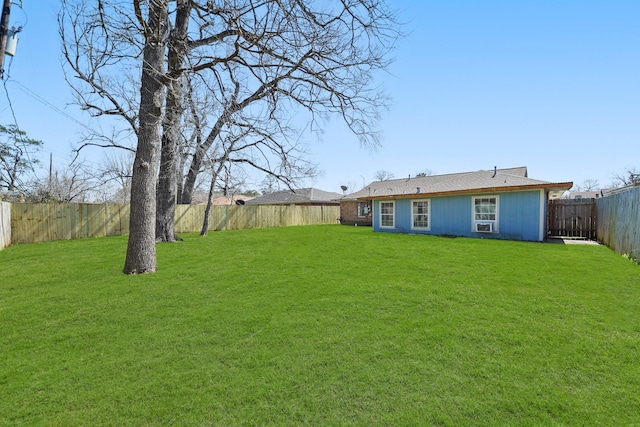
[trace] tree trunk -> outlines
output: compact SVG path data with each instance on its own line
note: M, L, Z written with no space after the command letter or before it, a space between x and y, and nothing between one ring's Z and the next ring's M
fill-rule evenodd
M215 183L216 179L215 174L212 178L209 191L208 196L207 204L205 210L203 224L200 235L205 236L208 234L210 213L213 201L213 196L215 188Z
M129 237L124 268L124 273L128 274L152 272L156 271L155 228L156 204L156 185L158 154L161 136L162 107L164 98L164 54L163 29L167 16L167 0L156 0L149 3L149 12L147 26L145 33L146 38L143 56L137 150L132 172Z
M157 193L158 202L156 216L156 241L167 242L174 242L181 239L175 235L175 209L177 198L178 183L179 141L181 135L180 128L184 109L182 104L183 90L181 75L181 70L186 52L186 41L191 3L185 0L178 1L175 25L169 40L168 63L168 73L171 77L168 87L164 125L162 139L162 145L159 176L158 180Z
M193 155L192 158L189 170L183 184L182 188L181 203L186 204L190 204L192 198L196 180L201 168L206 152L220 134L223 126L226 122L224 118L238 109L227 109L224 114L219 117L212 129L203 143L197 146Z
M183 204L190 204L192 199L195 186L196 179L200 171L203 159L204 159L205 149L198 145L195 150L192 159L189 170L185 178L184 183L182 187L181 202Z
M165 124L162 136L162 146L160 158L160 166L157 187L156 234L156 241L161 242L173 242L177 240L175 233L175 209L177 193L177 138L179 138L179 131L175 125L171 124L172 121L180 118L179 108L179 101L175 92L176 86L180 83L174 80L168 86L167 104Z

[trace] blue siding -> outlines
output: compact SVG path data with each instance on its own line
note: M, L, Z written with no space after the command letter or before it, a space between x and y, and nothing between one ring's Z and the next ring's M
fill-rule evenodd
M516 240L538 241L540 237L540 214L544 212L545 206L541 206L541 190L531 191L436 197L427 197L431 203L430 230L412 230L411 204L413 199L395 199L395 228L380 229L379 200L374 200L374 210L373 227L374 231L442 235L448 235ZM477 233L473 231L472 197L487 196L499 196L498 233ZM423 200L426 198L417 198L414 200Z

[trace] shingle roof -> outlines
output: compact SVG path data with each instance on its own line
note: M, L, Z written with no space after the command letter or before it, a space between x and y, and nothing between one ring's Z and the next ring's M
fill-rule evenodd
M313 188L304 188L302 189L296 189L295 191L287 190L279 191L261 196L253 199L246 202L246 204L287 204L318 203L338 203L338 201L343 195L339 193L328 192Z
M444 194L467 193L484 190L491 191L506 191L527 188L547 188L554 191L567 191L573 184L569 182L555 183L528 178L527 167L518 167L505 169L487 170L440 175L373 182L357 192L344 196L343 200L349 200L405 196Z

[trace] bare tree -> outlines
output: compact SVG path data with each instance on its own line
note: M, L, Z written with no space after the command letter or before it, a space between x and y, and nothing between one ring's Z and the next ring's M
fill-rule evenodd
M600 189L600 185L598 180L594 179L585 179L581 185L576 186L575 190L580 191L584 191L589 192L596 191Z
M236 164L235 171L252 169L262 174L271 174L286 186L293 185L296 181L313 176L316 172L316 167L307 157L305 144L300 143L299 130L287 126L270 116L263 116L250 109L239 111L225 119L220 117L210 126L207 122L208 117L200 117L201 111L211 111L216 114L216 107L232 102L224 96L229 94L223 86L219 88L208 88L209 93L217 92L221 95L215 99L203 100L194 100L194 91L188 91L188 113L191 123L189 140L196 144L187 144L182 156L187 162L183 163L184 183L178 186L182 195L181 202L186 204L190 203L197 179L202 172L213 170L208 165L212 162L231 162ZM228 78L237 90L240 86L227 66Z
M400 33L395 16L387 9L384 0L336 0L312 3L295 0L242 0L231 2L184 0L102 0L96 3L83 0L63 0L60 25L65 57L74 78L70 80L80 105L95 116L121 116L137 136L137 148L132 177L132 225L125 267L126 273L155 271L155 247L148 235L152 228L147 216L159 206L163 240L175 237L169 226L179 189L182 202L190 202L197 179L207 158L244 165L289 181L288 172L301 170L291 156L301 153L296 148L297 139L290 117L303 111L313 130L317 130L329 115L339 115L363 144L378 145L378 136L374 126L387 99L374 82L375 73L388 67L390 54ZM191 151L185 180L181 183L173 181L185 151L176 126L183 122L186 79L199 79L216 104L205 114L211 119L209 128L202 127ZM246 150L241 154L214 156L209 151L223 145L233 135L241 134L248 124L255 129L259 122L262 133L251 130L252 139L238 144ZM158 162L162 171L157 189L150 195L152 182L157 176ZM138 94L135 81L143 83ZM164 137L161 144L161 126Z
M627 167L621 172L616 172L611 175L613 180L612 185L615 187L622 187L633 184L640 183L640 169L633 167Z
M371 86L374 72L385 68L389 62L387 55L399 34L395 18L380 0L358 1L344 1L334 4L308 6L297 0L292 1L238 2L235 6L216 10L216 15L199 28L201 39L216 40L216 49L225 48L234 54L217 68L210 68L217 92L223 94L217 120L194 154L183 187L181 202L189 203L193 186L206 153L218 138L223 138L224 127L238 114L248 109L252 112L261 111L272 121L284 126L292 111L300 108L308 112L312 130L316 129L329 114L338 114L364 144L378 145L378 137L372 125L378 117L379 110L387 100L377 88ZM220 28L213 36L210 27ZM197 62L208 64L203 58Z
M132 165L134 158L132 152L126 151L117 154L106 155L102 166L98 172L100 181L103 186L109 186L113 190L105 200L116 203L129 203L131 196L131 183ZM115 190L111 187L115 186Z
M47 177L39 178L29 183L26 195L26 199L31 202L38 203L48 203L52 202L65 203L82 203L95 200L96 194L100 191L101 183L90 169L78 163L73 163L63 170L51 170Z
M228 181L230 177L231 166L242 171L247 167L261 172L275 181L282 183L290 189L303 179L317 175L317 166L298 155L304 152L295 145L283 144L273 137L274 133L266 132L259 126L253 126L246 122L240 123L236 122L233 128L241 132L237 134L229 134L227 139L213 152L216 156L211 159L212 165L212 174L209 192L209 200L201 234L205 235L208 230L208 218L211 200L217 181L224 172L224 181ZM221 188L226 191L226 185ZM276 159L272 165L272 159Z
M142 71L141 58L149 28L144 22L141 9L145 1L109 0L96 2L92 0L62 0L58 20L64 58L69 68L65 70L68 84L76 98L76 103L93 117L113 117L123 119L127 124L126 128L137 135L140 104L140 78ZM97 133L86 137L82 147L90 145L131 149L128 145L123 145L108 136Z
M393 173L389 171L384 170L380 170L375 173L374 178L375 180L382 181L386 181L394 178L395 177Z

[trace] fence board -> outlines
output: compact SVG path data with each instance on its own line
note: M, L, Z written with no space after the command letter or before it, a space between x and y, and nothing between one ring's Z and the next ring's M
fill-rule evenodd
M16 203L1 205L7 206L8 213L0 215L0 220L6 216L10 222L10 243L30 243L46 241L121 235L129 232L130 206L121 204L38 204ZM226 230L297 225L324 224L333 224L339 215L339 206L252 205L238 206L212 206L210 217L210 230ZM204 219L205 206L201 205L176 205L175 226L176 233L200 232Z
M175 232L177 233L200 232L204 218L204 206L198 205L177 205L175 215Z

